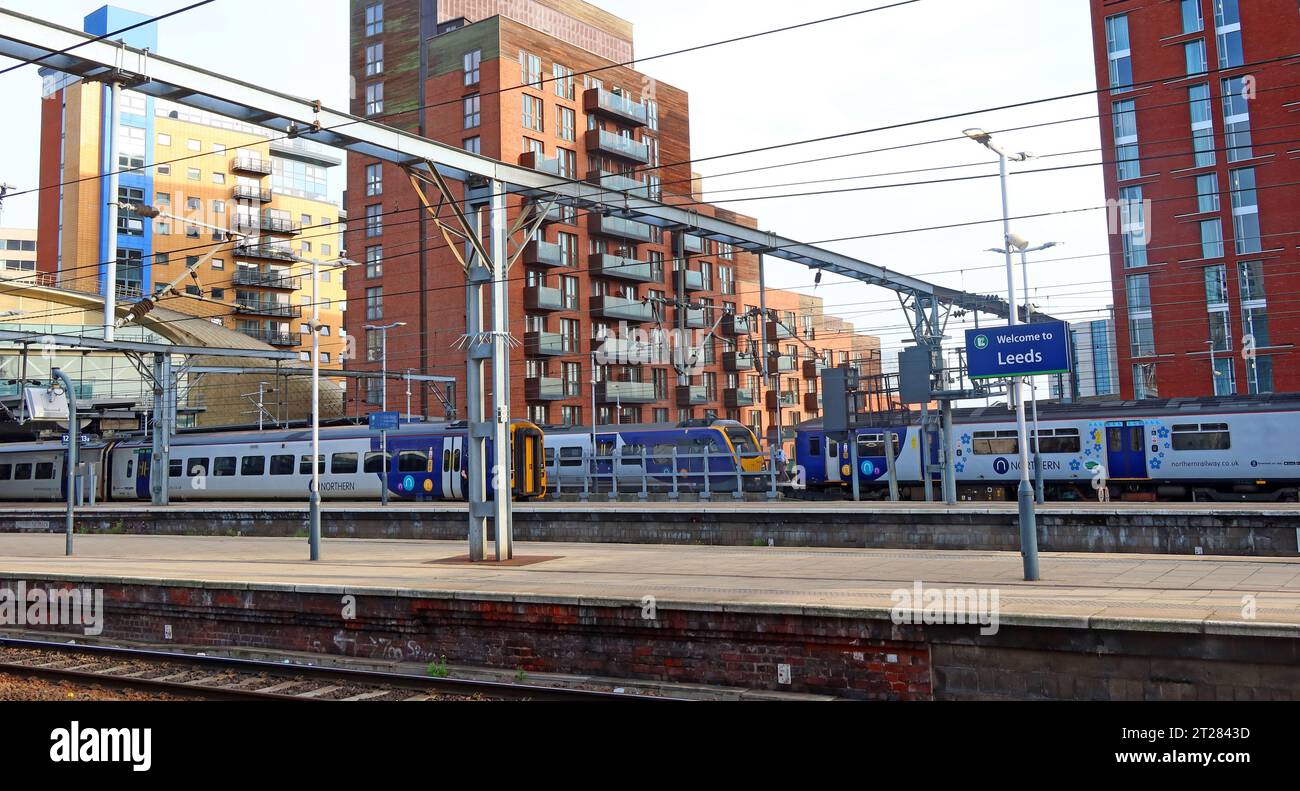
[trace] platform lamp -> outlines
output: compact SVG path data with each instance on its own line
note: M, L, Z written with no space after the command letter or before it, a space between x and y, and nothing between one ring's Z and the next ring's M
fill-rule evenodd
M344 269L357 266L356 262L346 258L346 251L340 250L340 258L326 265L315 259L304 259L294 256L296 262L311 265L312 293L312 317L309 326L312 337L311 357L312 361L311 400L312 426L312 480L309 498L309 548L311 561L318 561L320 557L321 525L320 500L320 470L322 465L319 434L320 424L320 361L319 340L321 328L319 310L319 268L324 265L327 269Z
M385 325L365 325L364 329L368 332L381 332L382 348L381 411L387 413L387 335L389 330L407 326L407 322L395 322ZM387 449L387 429L382 429L381 434L381 445L383 465L383 484L381 488L381 504L386 506L389 501L388 481L389 471L389 457ZM409 403L409 379L408 381L408 405Z

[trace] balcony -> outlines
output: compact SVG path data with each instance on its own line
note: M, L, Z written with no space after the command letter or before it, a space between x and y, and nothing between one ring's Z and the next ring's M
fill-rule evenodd
M770 342L793 339L795 337L793 332L782 323L769 321L766 328L767 336L767 341Z
M687 293L705 291L706 287L703 272L688 269L685 272L684 288ZM672 283L674 287L679 287L683 285L680 271L676 271L673 275Z
M279 302L269 301L242 301L236 303L235 310L236 314L266 316L281 318L298 319L304 315L301 307Z
M589 268L592 276L602 276L637 282L656 282L655 273L650 263L615 255L605 254L593 254L589 261Z
M819 393L805 393L803 399L803 410L809 413L820 412L823 408L823 396Z
M752 390L746 389L726 389L724 392L724 407L732 409L752 407L756 405L757 401Z
M236 200L241 200L264 203L271 202L273 195L273 190L269 189L264 189L243 185L236 185L233 190L233 195Z
M232 222L232 231L246 234L259 232L288 235L298 235L302 230L299 225L289 220L265 215L256 216L244 214L237 215Z
M596 385L596 400L601 403L610 404L648 404L655 403L657 399L653 382L624 382L606 381Z
M583 99L584 111L588 114L599 114L629 125L641 127L648 125L648 112L644 103L635 102L628 98L600 88L593 88L584 92Z
M520 154L519 161L520 166L558 177L562 177L561 173L560 160L547 158L543 155L532 151Z
M823 370L827 367L822 359L815 359L813 360L804 360L802 364L802 374L804 378L814 379L818 378Z
M585 139L588 152L597 152L619 157L644 165L649 163L649 149L646 144L624 136L597 129L587 131Z
M704 241L699 237L687 234L680 235L681 243L675 242L675 252L680 256L683 252L683 248L686 253L700 254L704 252Z
M771 410L791 408L795 408L799 406L800 402L799 393L791 391L781 392L769 391L766 395L766 403L767 409Z
M591 310L593 318L601 318L634 323L646 323L654 320L653 305L637 300L632 300L606 295L591 298Z
M649 198L649 187L644 183L633 178L617 174L612 174L601 171L589 175L587 181L604 189L626 193L634 197Z
M568 266L564 254L564 250L559 244L533 241L529 243L525 248L523 256L525 265L551 268Z
M302 288L302 279L298 277L292 277L280 272L266 271L244 267L236 268L233 280L235 286L251 286L298 291Z
M264 330L240 329L238 331L247 336L276 347L293 347L299 345L300 341L300 337L291 335L287 333L275 332Z
M687 308L685 311L685 327L689 329L708 329L710 326L706 312L703 308ZM679 317L682 312L681 309L678 309Z
M745 372L755 370L756 362L753 354L747 353L728 352L723 355L724 370L728 372Z
M707 387L703 386L678 386L676 389L676 397L677 405L682 408L707 405L713 402Z
M548 356L563 356L571 352L566 348L565 337L558 333L544 332L526 332L525 337L525 346L526 354L533 357Z
M719 330L721 334L732 337L745 336L749 335L753 329L753 321L748 317L744 317L729 313L724 317Z
M669 352L666 341L653 342L638 342L623 338L610 336L593 341L594 347L609 364L638 366L668 361Z
M273 245L241 244L235 246L235 255L240 257L267 260L290 262L297 262L297 256L293 251L285 247Z
M561 290L542 286L533 286L525 288L524 297L526 309L532 311L546 311L551 312L565 310L564 296Z
M566 392L565 382L561 379L555 378L530 378L525 381L525 395L527 401L560 401L569 398Z
M785 373L795 372L799 367L799 363L796 357L775 354L770 356L769 361L770 372Z
M254 156L240 155L235 158L231 166L231 170L235 172L253 173L264 176L271 175L273 171L272 164L270 159L264 159L259 156Z
M647 243L652 241L652 228L647 224L616 217L591 214L588 229L590 233L624 239L634 242Z

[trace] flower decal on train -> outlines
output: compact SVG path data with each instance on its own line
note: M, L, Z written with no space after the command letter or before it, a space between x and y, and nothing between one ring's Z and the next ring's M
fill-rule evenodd
M1082 462L1077 459L1071 461L1069 465L1072 472L1079 472L1083 466Z
M958 473L964 473L967 465L963 462L955 464L955 471Z
M1150 468L1157 470L1161 469L1164 461L1160 458L1154 458L1149 463Z
M962 445L971 445L973 441L973 438L971 434L967 433L962 435L961 440Z
M1170 438L1170 433L1169 429L1165 427L1162 427L1156 432L1159 439L1165 440Z

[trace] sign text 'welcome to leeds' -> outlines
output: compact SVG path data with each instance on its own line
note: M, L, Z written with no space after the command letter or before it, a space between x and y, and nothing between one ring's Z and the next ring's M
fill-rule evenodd
M967 358L970 379L987 379L1069 373L1071 369L1070 338L1069 325L1065 322L1042 323L971 330L967 331Z

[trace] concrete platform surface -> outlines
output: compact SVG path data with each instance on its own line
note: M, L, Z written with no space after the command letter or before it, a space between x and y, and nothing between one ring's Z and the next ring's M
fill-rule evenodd
M1043 582L1023 582L1020 557L1015 553L829 549L548 544L517 544L516 557L553 558L527 565L504 566L445 562L467 553L465 542L327 540L319 563L310 563L304 539L77 535L75 558L63 557L63 536L36 534L0 535L0 580L56 579L352 593L506 599L532 602L617 601L640 606L644 596L655 596L657 607L790 612L880 618L895 604L890 594L920 581L928 588L997 588L1002 622L1098 629L1129 629L1300 637L1300 561L1283 559L1056 554L1042 555Z

